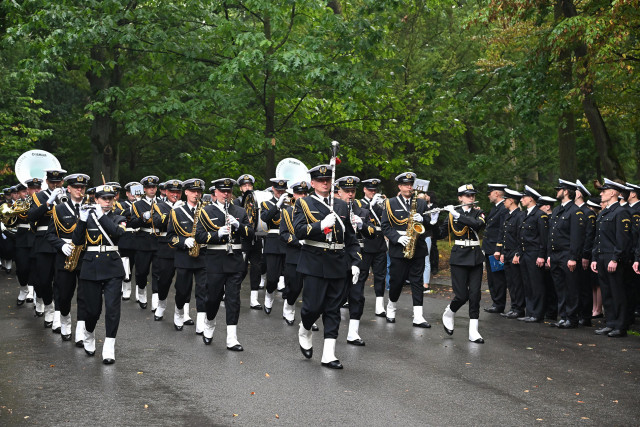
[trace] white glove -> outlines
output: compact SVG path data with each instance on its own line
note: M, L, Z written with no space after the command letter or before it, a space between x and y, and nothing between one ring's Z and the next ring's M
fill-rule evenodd
M355 285L358 281L360 271L359 267L355 266L353 266L351 267L352 277L352 284L354 284Z
M322 229L329 228L333 227L335 223L336 219L335 212L334 214L333 212L328 215L322 220L321 221L321 227Z
M181 200L176 201L173 205L174 210L175 209L179 208L184 205L184 202Z
M436 211L438 212L431 213L431 215L430 224L432 225L437 223L439 217L440 211Z
M223 226L218 229L218 236L221 238L230 234L230 230L228 226Z
M53 190L47 201L47 204L51 204L57 199L59 195L60 195L65 191L61 188L57 188Z
M86 222L88 220L89 214L89 209L80 209L79 212L79 217L80 221Z
M398 243L402 245L404 248L410 242L410 238L407 236L400 236L398 240Z
M359 216L355 215L353 215L353 219L356 225L357 230L358 230L362 229L363 225L363 221L362 220Z
M70 256L73 250L70 244L69 243L65 243L62 247L61 249L63 254L66 256Z
M151 211L147 211L143 213L143 216L142 216L145 221L149 220L151 216Z
M230 215L229 216L229 223L233 228L234 229L238 229L240 224L239 224L238 220L234 217Z
M422 222L423 220L423 216L419 213L415 213L413 217L413 220L416 222Z
M460 215L454 208L453 205L448 205L444 207L444 210L448 211L452 215L454 219L458 219Z
M184 243L187 248L193 248L195 244L195 239L192 237L188 237L185 241Z
M99 219L102 217L104 213L101 206L97 204L96 203L95 208L96 218Z
M281 208L288 196L287 193L285 193L281 195L276 204L277 207L280 208Z
M380 194L376 193L373 197L371 203L371 205L376 205L382 200L382 196Z

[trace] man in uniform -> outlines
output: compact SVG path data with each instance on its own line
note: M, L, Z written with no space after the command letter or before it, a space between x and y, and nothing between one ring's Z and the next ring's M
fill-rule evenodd
M365 239L362 251L362 258L359 282L364 284L368 278L370 268L373 273L374 279L374 290L376 298L375 307L375 315L379 317L386 317L386 312L384 306L384 302L385 280L387 272L386 256L388 248L381 226L381 219L383 214L384 198L377 192L381 181L378 179L374 178L362 181L365 197L361 200L362 206L368 210L370 214L370 224L374 229L375 233L372 239Z
M30 268L35 265L35 259L32 259L32 250L35 239L35 234L31 231L28 219L28 212L16 215L15 226L17 227L15 239L15 251L16 273L20 287L20 291L17 300L17 306L23 305L25 301L29 303L33 302L34 295L35 276L36 268ZM26 201L30 197L32 198L34 194L40 191L41 180L37 178L33 178L27 181L28 187L21 183L14 186L18 198L16 200ZM36 307L36 314L43 315L44 307L40 301L40 307Z
M550 325L560 328L574 328L578 326L579 289L578 262L581 262L584 244L586 219L584 214L574 203L576 184L559 178L559 184L556 188L557 192L556 199L562 204L554 209L549 221L549 238L547 252L547 264L550 268L553 281L558 299L558 310L561 320Z
M626 187L630 189L628 199L628 208L632 221L632 250L634 250L640 238L640 186L638 185L627 182ZM629 313L629 320L632 325L636 317L640 316L640 277L634 273L628 277L628 287L630 304L628 305Z
M279 280L284 271L285 245L279 240L279 227L281 220L281 210L288 196L286 193L287 187L287 179L273 178L271 180L274 197L268 201L262 202L260 215L262 220L268 227L268 233L265 237L264 242L264 255L266 266L266 272L267 276L264 309L265 313L269 314L271 312Z
M123 263L125 274L122 285L122 300L129 300L131 295L131 281L132 273L134 269L135 261L136 234L138 230L130 227L129 226L121 237L118 244ZM127 199L119 203L123 212L121 215L125 217L129 223L132 217L132 207L137 198L131 192L131 187L140 184L137 182L128 182L124 188Z
M312 339L312 325L322 314L324 326L324 344L321 362L323 366L334 369L343 369L342 365L335 355L335 346L340 323L340 306L345 290L345 279L350 268L353 277L358 277L359 269L351 256L360 250L352 227L348 225L349 215L347 204L341 200L331 200L331 182L332 168L328 165L319 165L308 171L315 194L297 200L294 208L293 225L296 237L305 242L301 250L297 271L303 275L303 305L301 311L301 322L298 335L301 350L305 358L311 358L313 354Z
M41 298L44 305L44 327L52 327L53 332L60 332L60 312L54 308L54 267L57 250L49 244L45 237L54 207L58 200L66 192L61 187L65 170L59 169L48 169L46 173L46 181L48 188L34 195L28 215L28 220L36 234L32 252L35 256L35 265L37 265L37 272L35 276L35 288L38 298ZM55 294L57 298L57 289Z
M224 295L225 301L227 332L226 348L231 351L244 351L237 338L237 329L240 307L240 290L241 282L245 268L242 250L242 240L253 239L254 231L249 221L245 210L231 203L232 189L236 181L229 178L222 178L212 182L215 196L215 202L205 207L201 212L197 226L195 239L196 243L207 244L206 264L207 268L207 282L208 298L206 306L207 310L203 340L206 345L211 344L215 327L215 319Z
M595 331L596 334L617 338L626 336L628 324L628 296L625 290L624 275L622 265L630 259L631 237L631 216L628 210L620 206L618 197L622 191L628 191L627 187L605 178L604 183L600 188L601 201L606 205L597 216L595 238L592 256L591 269L598 274L602 292L603 304L605 310L606 326Z
M46 234L46 238L51 246L57 250L55 265L55 279L58 295L58 308L60 312L61 330L61 337L63 341L71 340L72 323L70 313L72 301L81 268L80 254L76 254L78 258L74 269L70 271L65 268L65 263L75 250L72 244L72 234L77 226L81 206L89 180L89 176L84 174L72 174L63 178L67 185L68 202L56 204L53 210L52 220ZM86 313L85 301L83 297L83 290L78 286L77 293L77 312L76 345L83 342L84 336Z
M586 201L591 195L584 185L580 180L576 180L576 196L574 201L577 207L583 212L585 220L585 236L581 264L578 269L579 299L578 317L580 326L591 326L591 317L593 304L592 283L592 271L590 270L591 256L595 232L595 224L596 216L594 212L587 206Z
M183 182L183 187L186 198L186 204L176 207L172 210L168 228L167 237L172 247L176 248L174 265L176 271L174 325L177 331L182 331L188 315L188 310L192 289L193 278L196 284L196 306L197 310L196 325L196 334L202 334L205 328L207 287L206 286L206 245L201 245L195 242L195 234L194 223L199 214L199 209L202 209L201 199L204 188L204 180L193 178ZM195 253L192 249L197 245L201 246Z
M395 197L386 200L385 207L381 220L383 233L389 239L389 255L391 260L389 268L390 278L389 300L386 312L387 323L395 323L396 311L396 304L402 291L402 287L406 281L410 282L413 304L413 327L430 328L430 324L423 318L423 286L422 282L426 256L428 252L424 235L419 233L416 237L414 256L410 259L405 258L404 249L410 243L410 239L407 235L407 225L411 214L414 223L421 223L425 230L437 222L437 213L433 216L423 215L427 208L427 202L422 199L412 200L415 196L412 188L416 178L416 174L412 172L406 172L395 177L400 194ZM415 213L411 213L414 202L416 207Z
M486 218L486 225L482 242L482 250L485 255L485 263L490 294L493 302L492 306L484 309L485 312L492 313L503 313L506 303L506 278L504 270L492 271L490 259L496 251L496 245L503 227L505 218L507 214L507 210L504 206L504 190L507 186L503 184L488 184L488 197L493 206Z
M0 255L2 259L0 266L8 275L11 273L13 260L14 260L15 248L15 218L6 224L2 223L2 234L0 244ZM4 203L1 204L6 205L10 208L13 204L13 200L11 194L11 188L4 188L3 191Z
M550 269L545 260L545 265L543 275L545 286L545 296L544 303L545 319L555 321L557 320L558 300ZM554 205L557 201L556 199L548 196L541 196L538 201L537 205L540 210L548 216L547 221L547 227L549 221L548 219L552 213ZM545 258L546 256L549 243L548 236L548 229L547 232L547 241L545 245Z

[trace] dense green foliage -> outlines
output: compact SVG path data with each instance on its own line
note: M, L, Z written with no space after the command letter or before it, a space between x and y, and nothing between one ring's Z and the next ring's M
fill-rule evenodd
M638 1L585 2L516 0L448 1L361 0L320 2L308 0L275 2L267 0L226 1L196 0L190 2L114 0L95 1L3 0L0 4L0 106L0 154L2 183L13 184L12 167L17 155L30 148L43 148L55 154L66 169L128 182L153 172L163 179L197 177L209 179L252 172L263 185L281 158L296 157L309 166L328 161L330 140L342 142L340 174L383 178L388 195L393 193L392 177L408 169L429 180L440 198L451 200L457 186L468 181L480 186L496 180L520 187L527 182L549 193L558 176L588 181L602 175L639 181L640 125L638 118L639 82L635 72L640 55Z

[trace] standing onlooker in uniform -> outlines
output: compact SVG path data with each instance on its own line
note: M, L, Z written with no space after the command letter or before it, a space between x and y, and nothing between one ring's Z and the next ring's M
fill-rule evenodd
M582 326L591 326L591 317L593 304L592 283L593 273L590 268L592 250L595 231L595 224L596 216L592 210L586 205L586 199L592 195L578 179L576 182L576 196L574 201L577 207L584 213L585 219L585 237L581 264L578 269L579 283L579 324Z
M489 291L493 302L491 307L483 309L487 313L503 313L506 303L506 278L504 270L492 271L491 262L489 258L494 256L496 249L496 245L502 231L505 218L507 214L507 210L504 206L504 190L507 186L503 184L488 184L488 197L493 206L486 218L486 225L482 242L482 250L485 255L485 263L486 267Z

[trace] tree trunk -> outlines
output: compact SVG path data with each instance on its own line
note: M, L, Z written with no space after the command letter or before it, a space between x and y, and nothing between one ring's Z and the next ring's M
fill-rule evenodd
M342 13L342 7L339 1L337 0L329 0L327 4L327 6L333 10L334 14L341 15Z
M270 76L270 69L267 61L265 67L265 90L264 94L265 122L265 126L264 135L266 139L265 166L265 178L268 179L275 177L275 171L276 167L275 160L276 141L275 120L275 105L276 97L274 83ZM264 16L264 32L266 40L271 40L271 32L270 17ZM268 55L273 53L270 47Z

